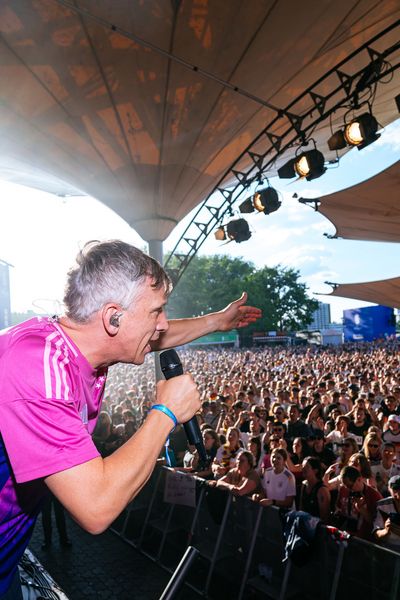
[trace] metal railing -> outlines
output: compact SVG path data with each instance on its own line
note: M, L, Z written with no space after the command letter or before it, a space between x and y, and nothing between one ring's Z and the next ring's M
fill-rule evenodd
M354 537L346 543L336 541L324 526L319 526L308 562L300 567L288 560L282 562L285 555L282 513L275 507L263 507L245 497L236 497L226 491L211 487L203 480L186 474L178 476L189 478L192 487L190 496L170 498L166 497L166 483L174 480L175 491L179 483L172 469L163 467L156 470L147 485L112 526L111 530L167 570L172 573L189 545L195 547L199 553L195 569L191 569L186 584L203 597L216 598L227 597L241 599L247 597L248 592L281 600L295 596L313 600L357 599L396 600L400 599L400 554Z

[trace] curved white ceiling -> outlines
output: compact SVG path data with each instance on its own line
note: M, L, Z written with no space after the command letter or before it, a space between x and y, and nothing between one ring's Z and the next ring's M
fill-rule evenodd
M0 7L0 173L13 180L63 194L79 190L104 202L128 221L146 240L166 238L177 223L211 191L227 168L276 114L268 105L284 108L336 64L400 17L400 3L387 0L272 1L198 0L175 2L168 0L77 0L70 10L62 0L3 0ZM383 126L394 119L397 113L393 98L400 84L397 73L391 82L378 88L373 110ZM330 158L326 145L330 124L324 123L313 134L321 150ZM338 81L324 81L320 93L327 94ZM351 65L355 73L362 65L358 56ZM379 51L398 41L395 33L385 44ZM309 97L298 108L306 111L312 101ZM137 36L154 47L138 43ZM245 93L232 90L235 85ZM340 124L340 114L333 121Z

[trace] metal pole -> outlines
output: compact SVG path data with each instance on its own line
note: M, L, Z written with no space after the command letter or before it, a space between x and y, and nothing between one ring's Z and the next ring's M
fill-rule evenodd
M195 548L189 545L179 564L175 570L171 578L159 600L173 600L179 592L184 583L187 574L195 559L199 555L199 551Z
M163 242L159 240L149 240L148 243L148 247L149 255L156 260L163 266ZM154 352L155 375L156 381L160 381L164 379L159 362L159 352Z

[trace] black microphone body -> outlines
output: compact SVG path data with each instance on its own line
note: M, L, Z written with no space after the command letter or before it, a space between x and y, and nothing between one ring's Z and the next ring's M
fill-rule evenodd
M195 446L199 455L201 465L206 465L209 461L205 449L201 432L196 416L194 416L187 422L182 424L183 425L189 444ZM173 348L160 353L160 366L166 380L183 374L183 366L177 353Z

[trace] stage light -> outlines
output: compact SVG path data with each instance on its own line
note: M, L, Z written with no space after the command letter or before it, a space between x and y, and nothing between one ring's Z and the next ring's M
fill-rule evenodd
M257 211L262 212L267 215L279 209L281 205L278 195L277 191L271 187L267 187L267 188L260 190L255 193L253 197L253 201L254 207Z
M324 165L324 157L322 153L315 149L303 153L294 159L294 170L299 176L309 181L319 177L325 173L326 169Z
M248 198L239 205L239 211L242 213L250 213L254 212L255 209L253 203L253 196Z
M295 170L300 177L304 177L308 176L311 170L311 169L310 165L306 156L300 156L298 160L294 165Z
M306 178L308 182L319 177L325 173L326 169L324 166L324 157L322 153L316 149L313 149L302 153L298 156L284 164L277 172L280 178L293 178L297 175L302 178Z
M344 129L336 132L329 138L328 143L329 150L337 150L345 148L347 146L356 146L360 150L364 148L378 139L381 135L376 133L378 128L378 123L374 116L369 113L364 113L344 126Z
M295 160L296 159L290 159L288 162L283 165L277 170L278 176L280 178L285 178L289 179L295 177L296 173L294 166Z
M226 239L226 235L225 230L223 226L221 226L217 228L217 229L214 233L215 239L219 241L222 241Z
M249 229L249 225L245 219L236 219L238 220L233 220L228 223L226 227L227 233L228 238L237 242L237 244L247 240L251 237L251 233Z
M400 94L395 97L395 101L398 112L400 113Z
M346 147L346 141L344 137L344 133L343 130L339 130L333 134L329 139L327 143L328 144L328 148L333 151L342 149Z
M348 145L355 146L360 150L377 140L381 134L377 134L378 124L377 120L369 113L364 113L345 126L344 131L344 137Z
M251 196L244 201L239 207L240 213L251 213L255 210L259 212L264 212L266 215L278 210L281 205L277 191L273 188L268 186L268 187L258 190Z

